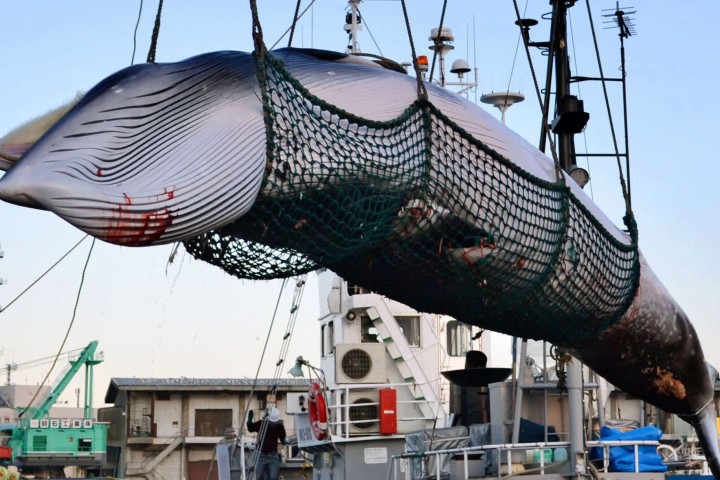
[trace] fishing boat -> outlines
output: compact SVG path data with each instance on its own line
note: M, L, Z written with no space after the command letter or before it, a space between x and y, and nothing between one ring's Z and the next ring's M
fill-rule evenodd
M287 400L295 416L298 448L313 458L313 478L429 478L463 479L522 475L529 478L558 478L572 477L664 479L676 475L712 475L691 428L680 419L618 389L590 369L563 357L563 353L548 343L514 338L512 366L488 366L491 344L489 333L446 316L422 313L327 271L319 273L321 360L315 367L300 356L292 373L300 375L305 367L312 380L308 394ZM571 76L562 54L556 57L558 78L554 94L558 99L566 95L564 108L559 99L552 124L553 132L582 133L588 120L582 101L569 95L570 81L621 81L624 107L625 59L618 79ZM564 150L563 167L581 187L588 183L589 173L580 166L572 141L559 147ZM444 54L450 51L451 30L441 27L431 32L432 49L440 53L440 84L445 86ZM606 13L618 29L620 45L635 32L629 12L618 9ZM517 92L494 92L481 99L501 110L504 122L506 109L525 98ZM530 18L517 20L525 45L538 47L553 57L553 41L531 41L529 28L538 23ZM357 44L355 37L361 22L356 2L351 0L346 29L350 34L350 53ZM553 2L553 32L564 39L566 7L562 2ZM463 85L462 75L472 71L463 60L454 62L453 73L460 73L460 88L467 89L470 82ZM630 176L629 144L625 136L624 154L615 152ZM542 124L547 126L552 109L547 94ZM623 107L625 123L622 130L627 133L627 110ZM544 91L551 91L549 78ZM576 369L569 379L567 369Z

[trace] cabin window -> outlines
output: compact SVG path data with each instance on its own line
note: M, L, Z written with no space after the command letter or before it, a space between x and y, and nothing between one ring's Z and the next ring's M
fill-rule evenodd
M325 341L325 332L326 326L322 324L320 334L321 332L321 343L320 341L321 347L321 357L323 358L327 356Z
M368 315L360 315L361 339L361 343L375 343L382 342L377 329Z
M195 436L223 436L227 428L232 428L232 409L197 409L195 412Z
M409 345L413 347L419 347L421 342L420 325L420 320L419 316L402 316L400 317L395 317L397 322L403 333Z
M334 353L334 326L333 321L330 321L326 325L321 326L321 355L323 358Z
M363 294L367 294L372 293L367 289L359 285L348 283L347 282L347 286L348 294L352 296L352 295Z
M78 451L81 452L92 452L92 439L90 438L80 438L82 439L78 439Z
M447 349L448 355L456 357L464 357L471 348L471 331L469 326L461 322L452 320L448 322L446 326L447 338Z

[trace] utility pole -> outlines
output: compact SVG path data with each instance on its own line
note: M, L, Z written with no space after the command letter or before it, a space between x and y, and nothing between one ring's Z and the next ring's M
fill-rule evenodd
M4 252L1 247L3 246L0 243L0 259L4 258ZM1 285L5 284L7 280L1 277L0 278L0 285ZM0 312L4 311L3 310L3 308L1 304L0 305Z

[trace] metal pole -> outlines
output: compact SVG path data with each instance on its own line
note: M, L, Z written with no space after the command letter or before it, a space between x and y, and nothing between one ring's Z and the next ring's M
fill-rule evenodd
M620 37L621 51L621 74L622 84L623 106L623 111L625 142L625 155L628 203L632 206L631 181L630 163L629 144L628 122L627 99L626 71L625 66L625 55L624 44L625 32L621 29Z
M520 371L518 375L516 394L513 416L513 429L511 443L519 443L519 435L521 419L521 415L523 392L523 383L525 359L527 355L527 339L522 339L520 358L518 362L518 368Z
M570 433L569 437L571 454L569 455L570 465L576 475L577 474L576 463L578 456L584 454L583 427L583 394L582 365L578 359L573 359L568 363L567 370L568 405L569 413L569 425Z
M543 115L540 135L539 148L542 152L546 152L547 133L546 129L548 128L549 116L550 96L552 92L552 79L553 61L554 57L553 52L556 48L555 43L557 26L558 12L556 8L553 8L553 14L551 22L551 29L549 45L550 51L548 57L545 86L542 111Z
M567 9L563 0L555 0L555 13L554 17L556 24L556 36L552 39L553 49L553 56L555 60L556 86L555 98L556 104L556 112L559 112L559 105L563 98L570 93L569 84L569 71L567 47ZM561 167L568 173L571 167L574 163L572 156L574 150L573 145L573 135L565 133L558 133L558 156Z

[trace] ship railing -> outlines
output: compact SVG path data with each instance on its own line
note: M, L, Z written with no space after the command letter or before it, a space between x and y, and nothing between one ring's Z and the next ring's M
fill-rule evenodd
M376 392L383 388L413 387L414 383L396 383L394 384L348 384L338 386L332 389L328 398L327 408L331 414L329 424L335 438L347 438L351 436L364 435L364 428L380 422L380 417L351 420L351 408L376 407L379 415L380 403L373 398L368 402L354 402L350 392L357 392L368 393L372 391ZM429 402L424 399L413 399L409 400L396 400L397 423L416 421L434 422L436 418L427 416L417 415L419 408L401 408L405 405L416 406ZM372 428L367 428L367 434L371 435ZM415 415L407 413L412 411Z
M639 448L642 446L653 446L656 448L662 444L658 441L648 440L641 440L609 441L597 440L595 441L588 441L586 444L588 449L595 448L602 448L603 452L602 458L603 462L603 470L607 471L609 463L609 449L612 447L624 446L625 447L633 447L634 469L634 473L640 473L640 453Z
M467 479L471 478L470 455L484 453L486 457L491 453L495 453L497 479L513 473L513 452L525 451L526 456L539 450L539 455L534 455L538 465L533 468L533 473L545 474L545 470L569 463L570 458L552 462L546 462L544 451L549 450L564 449L569 452L570 442L539 442L535 443L510 444L491 444L479 446L461 447L420 452L407 452L392 456L387 476L387 480L403 478L407 480L413 479L412 469L409 463L412 459L421 460L434 458L434 477L432 472L421 471L420 477L440 479L447 477L447 473L442 472L442 456L448 456L453 459L462 458L462 470L458 473L457 478ZM605 472L607 471L609 460L609 448L623 446L633 448L634 462L634 473L640 473L640 446L652 446L656 447L660 445L659 441L641 440L629 440L627 441L587 441L587 448L602 448L604 453L602 458ZM421 469L424 470L425 462L420 461ZM527 470L523 473L532 473Z

